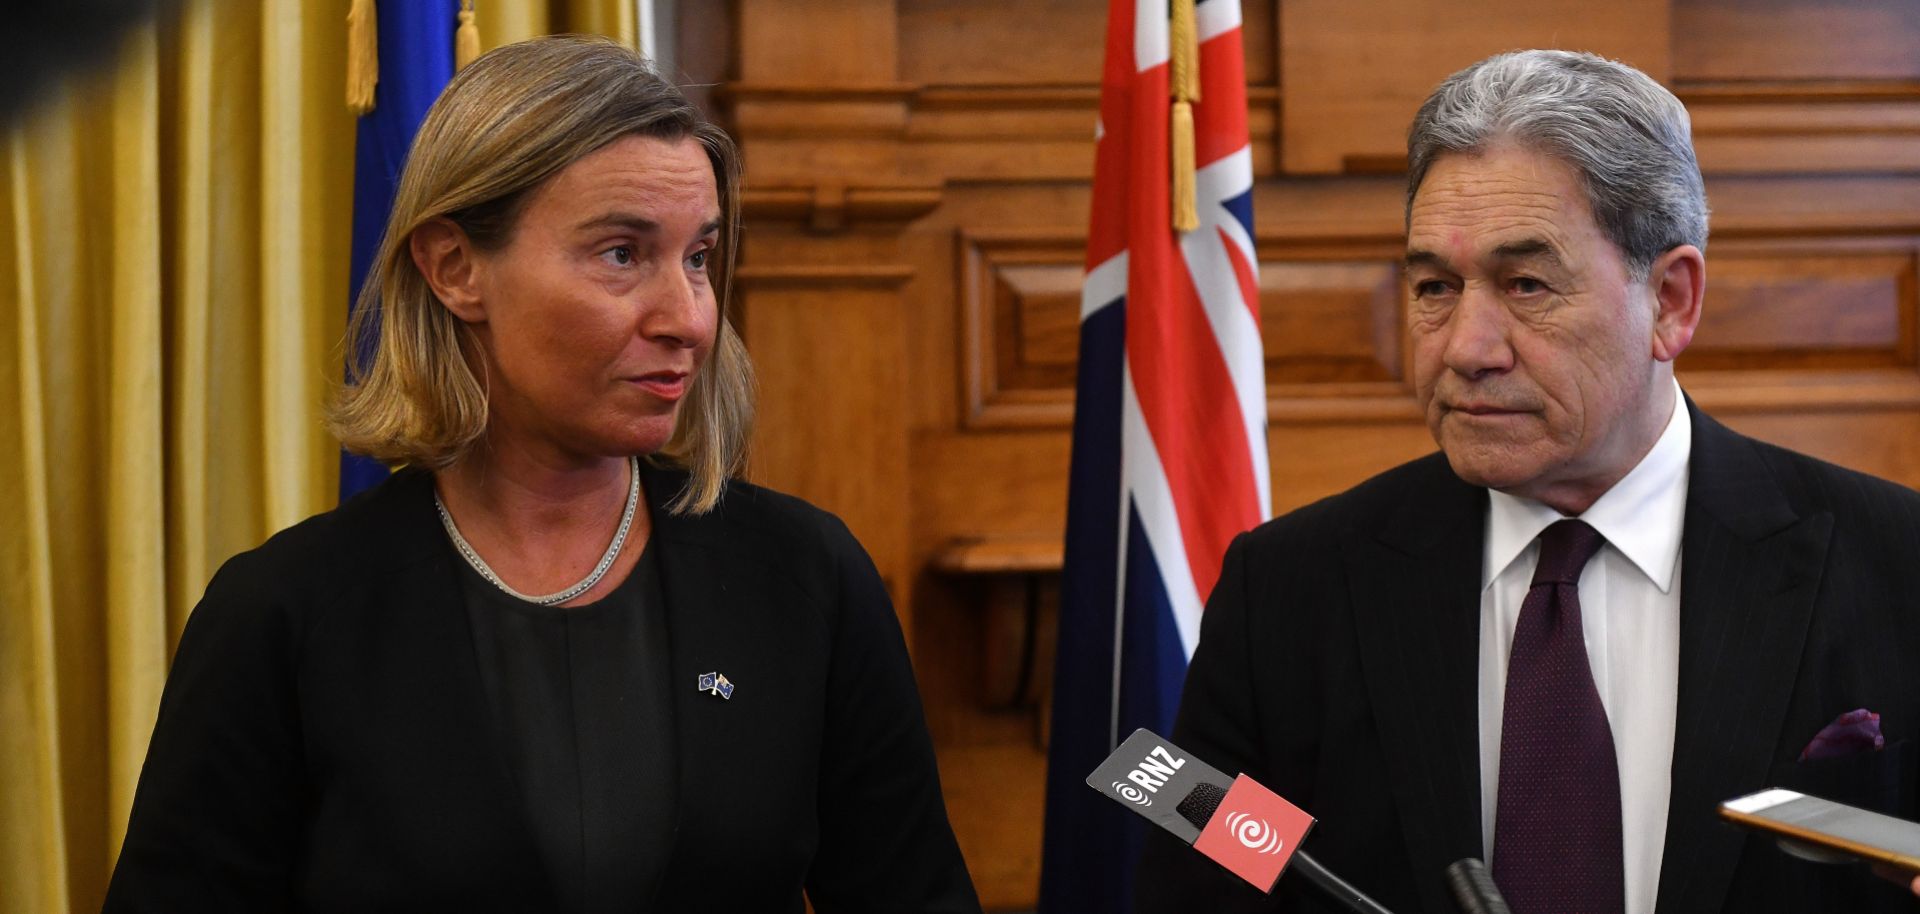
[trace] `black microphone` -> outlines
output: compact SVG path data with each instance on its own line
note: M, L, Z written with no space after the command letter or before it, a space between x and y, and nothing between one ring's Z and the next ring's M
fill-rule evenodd
M1511 910L1498 890L1484 864L1478 858L1464 858L1450 865L1446 871L1448 884L1463 914L1511 914Z
M1340 910L1352 914L1393 914L1297 848L1313 823L1313 819L1244 775L1232 779L1147 730L1138 729L1086 779L1088 784L1168 831L1266 893L1271 891L1283 869L1290 867Z
M1295 851L1290 863L1292 869L1343 910L1357 914L1391 914L1391 912L1333 873L1304 851ZM1201 782L1175 807L1181 816L1197 828L1204 829L1215 814L1229 791L1211 783ZM1466 914L1480 914L1476 910Z

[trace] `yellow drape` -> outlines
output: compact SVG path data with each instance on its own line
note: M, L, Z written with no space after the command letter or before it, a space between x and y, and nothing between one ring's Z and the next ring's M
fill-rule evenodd
M0 126L0 914L98 910L119 844L171 654L190 608L221 561L334 501L338 453L320 424L321 404L337 372L346 303L354 122L342 103L346 4L273 0L250 5L191 0L125 37L113 66L54 86L20 123ZM476 3L484 48L553 30L597 31L634 43L632 0Z
M556 0L552 2L476 0L477 20L483 51L539 35L570 32L599 34L614 38L631 47L637 47L637 5L635 0Z

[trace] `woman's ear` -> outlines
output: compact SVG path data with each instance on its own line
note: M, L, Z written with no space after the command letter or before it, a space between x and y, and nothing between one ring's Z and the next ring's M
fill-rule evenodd
M1701 317L1705 278L1704 254L1694 245L1680 245L1666 252L1651 265L1649 280L1656 305L1653 345L1653 356L1660 361L1669 362L1676 358L1690 345Z
M472 241L458 225L444 217L434 217L416 228L409 239L409 250L415 265L438 300L459 319L468 323L481 323L487 319L484 304L479 291L481 265Z

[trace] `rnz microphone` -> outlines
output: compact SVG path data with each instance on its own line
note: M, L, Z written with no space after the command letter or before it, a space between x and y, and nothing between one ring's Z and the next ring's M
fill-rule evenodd
M1135 731L1086 779L1089 785L1155 823L1264 892L1269 892L1289 865L1327 898L1348 914L1392 914L1388 910L1330 872L1297 848L1316 820L1244 775L1232 778L1190 756L1170 742L1143 728Z

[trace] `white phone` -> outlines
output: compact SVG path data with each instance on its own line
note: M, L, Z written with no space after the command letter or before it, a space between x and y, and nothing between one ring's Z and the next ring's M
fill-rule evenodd
M1721 816L1737 824L1772 834L1780 838L1859 860L1883 864L1911 872L1920 872L1920 824L1776 787L1727 801L1720 806Z

